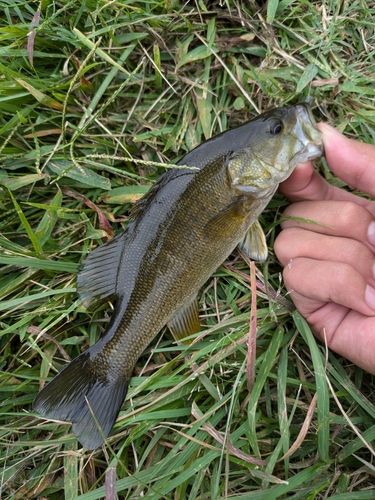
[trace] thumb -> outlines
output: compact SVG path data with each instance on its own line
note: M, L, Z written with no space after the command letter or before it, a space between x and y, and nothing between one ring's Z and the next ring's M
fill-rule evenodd
M313 200L332 199L332 191L333 187L322 177L314 169L314 167L311 161L299 164L287 180L280 184L279 191L285 195L290 201L309 200Z
M317 126L323 133L322 139L324 143L326 160L333 173L349 185L370 194L375 194L375 146L348 139L335 129L327 124L321 123ZM299 165L287 180L280 184L280 190L290 201L307 200L328 200L351 201L364 206L373 211L375 207L374 203L330 184L314 170L312 162L308 162Z
M350 186L371 195L375 196L375 146L369 144L363 143L347 138L335 129L327 124L322 123L318 126L323 133L323 140L325 148L325 154L328 165L334 174L345 182Z

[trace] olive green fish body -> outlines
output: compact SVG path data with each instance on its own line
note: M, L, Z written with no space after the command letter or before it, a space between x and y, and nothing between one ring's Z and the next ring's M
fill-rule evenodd
M94 299L117 299L116 307L106 334L93 346L70 363L43 389L34 402L35 409L45 416L73 422L73 431L83 445L91 449L98 447L110 432L125 397L129 380L137 359L155 336L166 324L183 336L199 331L196 296L200 288L237 245L252 257L265 258L267 249L257 218L268 203L280 182L290 175L297 162L322 155L321 133L316 129L307 105L298 105L293 108L280 108L273 110L238 128L222 133L188 153L179 164L192 167L172 170L163 175L133 210L134 216L125 231L106 244L95 249L84 262L78 278L78 290L83 301L87 303Z
M257 200L239 193L230 186L226 170L227 157L221 157L210 165L210 169L204 169L198 172L190 171L174 178L171 184L186 183L186 175L190 180L185 187L184 194L173 201L169 198L161 211L160 207L166 193L165 189L153 194L154 202L145 209L141 220L136 219L116 243L126 247L119 267L117 284L120 301L114 315L117 320L116 328L111 328L104 338L106 349L100 346L100 352L108 358L109 370L125 373L126 379L130 376L137 359L153 338L187 300L198 291L203 284L232 251L267 203L268 199ZM170 185L172 192L176 186ZM216 217L222 212L222 217Z

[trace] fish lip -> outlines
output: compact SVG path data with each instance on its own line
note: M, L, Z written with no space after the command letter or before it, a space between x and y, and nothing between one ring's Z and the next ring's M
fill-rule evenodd
M299 161L307 161L316 159L321 157L324 156L325 151L323 142L321 139L322 133L319 139L314 141L310 141L305 147L300 154L304 159Z
M322 141L318 142L309 142L302 151L296 153L295 157L298 157L298 163L302 163L304 162L313 160L321 157L324 156L324 145Z
M297 113L296 122L293 132L296 137L305 147L298 154L298 162L303 162L312 160L324 156L324 145L322 139L322 133L318 128L315 120L312 114L310 106L304 102L296 105L295 108Z

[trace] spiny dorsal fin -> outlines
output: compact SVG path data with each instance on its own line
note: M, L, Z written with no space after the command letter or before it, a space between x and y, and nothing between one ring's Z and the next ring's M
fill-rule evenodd
M246 233L242 241L238 245L239 249L247 255L251 259L257 261L264 262L267 258L268 254L268 250L265 236L262 227L257 219L251 226Z
M77 290L83 303L87 307L91 303L97 300L107 300L117 295L117 279L119 267L125 247L126 237L126 232L120 234L110 241L98 247L92 251L80 266L77 278Z
M155 187L156 183L145 194L134 203L130 209L129 215L131 219L132 218L133 218L145 208L148 204L152 202L155 196L156 192Z
M184 169L178 168L169 171L163 174L149 190L139 199L133 205L130 210L130 217L141 216L142 212L148 209L166 185L175 179L182 175L193 175L197 171L193 170L186 172Z
M177 341L184 342L184 338L199 332L201 329L199 320L199 316L197 296L196 295L191 299L190 299L178 309L172 319L168 322L168 326L173 336Z

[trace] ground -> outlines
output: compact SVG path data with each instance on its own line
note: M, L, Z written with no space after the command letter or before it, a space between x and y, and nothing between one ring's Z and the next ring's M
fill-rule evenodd
M30 2L2 0L0 22L0 272L1 454L1 497L9 499L39 498L92 500L101 498L204 499L298 499L375 499L372 441L375 437L374 377L329 352L314 339L306 323L293 309L280 280L280 268L271 249L287 201L277 194L261 218L270 246L268 261L257 266L257 353L254 385L249 393L246 368L252 290L248 263L236 251L218 270L200 294L200 307L204 333L191 345L178 346L168 332L162 332L138 361L127 399L106 446L92 453L80 447L67 425L41 419L30 406L38 391L59 369L100 337L110 316L111 304L100 304L86 311L75 293L77 267L88 252L126 226L131 206L170 165L208 137L241 123L274 106L293 104L310 97L316 118L330 123L349 136L365 142L375 142L374 69L374 2L351 2L233 1L104 1ZM330 182L343 185L330 174L324 161L316 165ZM266 465L251 464L251 459L266 460Z

